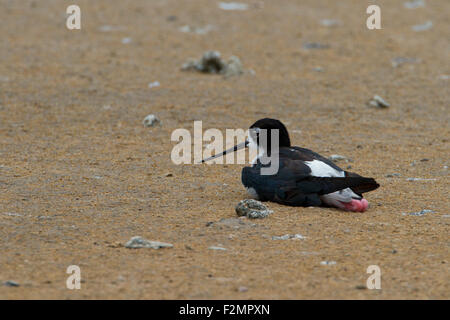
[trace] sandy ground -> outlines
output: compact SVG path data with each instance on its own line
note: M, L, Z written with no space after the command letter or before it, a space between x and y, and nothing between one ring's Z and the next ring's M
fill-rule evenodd
M138 0L56 1L0 0L0 282L14 280L20 287L0 286L1 299L115 299L395 299L450 299L449 260L449 111L450 1L444 0L426 1L426 7L406 9L401 1L376 1L382 11L382 31L366 29L366 8L371 2L357 0L337 1L265 1L241 0L250 5L246 11L225 11L218 8L218 1ZM222 218L236 218L234 206L247 196L239 178L242 165L174 165L170 160L172 131L177 128L193 129L193 120L203 120L203 128L245 128L261 117L279 118L289 127L292 143L327 155L340 154L350 158L351 170L377 179L382 188L366 195L371 207L366 213L352 213L324 208L294 208L268 203L274 214L265 219L219 222ZM246 70L253 70L233 79L179 70L187 58L199 58L205 50L219 50L224 57L239 55ZM136 235L173 244L173 249L127 249L121 245ZM70 31L65 28L66 7L75 2L82 9L82 30ZM382 271L381 290L364 289L368 265L378 265ZM82 290L66 289L66 267L77 264L81 269ZM392 105L387 109L371 108L365 103L377 93ZM162 119L162 127L145 128L141 121L152 112ZM213 26L207 34L185 33L178 29L186 25L199 28ZM302 233L304 240L271 240L272 236ZM391 61L399 56L416 60L394 68ZM308 42L324 43L330 48L308 50L303 47ZM431 29L416 33L410 27L431 21ZM321 19L339 19L337 27L322 26ZM424 209L435 211L422 216L402 215ZM226 247L226 251L209 250L210 245ZM159 81L160 87L148 88L149 82ZM335 265L322 265L321 261L336 261ZM408 182L406 178L432 179Z

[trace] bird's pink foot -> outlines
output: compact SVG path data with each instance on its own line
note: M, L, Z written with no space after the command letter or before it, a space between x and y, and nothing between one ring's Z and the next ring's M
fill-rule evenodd
M364 212L368 207L368 201L365 199L358 200L352 199L351 202L341 202L345 210L356 212Z

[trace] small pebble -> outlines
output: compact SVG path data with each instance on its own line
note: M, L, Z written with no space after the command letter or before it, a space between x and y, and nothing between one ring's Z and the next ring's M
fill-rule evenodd
M148 84L149 89L150 88L159 87L160 85L161 84L157 81L155 81Z
M19 287L20 285L20 284L16 282L11 280L8 280L4 282L3 285L9 287Z
M246 199L241 201L237 204L237 205L235 209L238 216L246 216L253 219L258 218L264 218L273 213L273 211L268 209L264 204L259 201L252 199Z
M421 7L425 7L425 3L424 0L414 0L412 1L404 2L404 7L408 9L415 9Z
M420 59L405 57L395 57L397 58L393 58L391 61L393 67L396 68L404 64L410 64L417 63L421 61Z
M431 29L433 25L432 21L428 21L423 24L416 25L412 26L412 30L416 32L417 32L425 31Z
M125 245L126 248L136 249L139 248L150 248L154 249L167 248L172 248L173 246L172 244L155 241L150 241L141 237L137 236L136 237L132 237Z
M239 58L235 56L231 56L228 61L226 65L226 67L223 73L225 77L227 77L239 75L243 73L243 69L242 64Z
M159 118L152 114L151 114L147 116L146 116L143 121L143 125L146 127L152 127L156 125L157 124L161 124L161 122Z
M384 99L377 95L376 95L369 101L369 105L373 107L383 108L387 108L390 107L390 104L385 101Z
M323 49L328 49L330 46L327 44L318 43L314 42L308 42L303 44L303 48L308 50Z
M238 292L247 292L248 290L248 288L244 286L242 286L238 288Z
M359 290L363 290L367 289L367 287L363 285L358 285L354 287Z
M226 251L227 249L222 247L216 246L212 246L208 247L208 249L213 250Z
M324 69L321 67L316 67L312 69L314 70L312 71L320 72L324 72Z
M218 7L223 10L230 11L234 10L243 11L248 9L248 5L244 3L232 2L219 2Z
M391 177L389 178L394 177L399 177L402 175L399 173L393 173L391 174L387 174L386 177Z
M285 234L287 235L279 236L272 236L272 240L280 240L297 239L302 240L306 238L300 234Z
M128 44L132 42L132 38L128 37L126 37L121 40L122 44Z
M197 61L193 59L188 60L182 67L182 71L196 71L205 73L216 74L221 74L225 77L231 77L229 76L239 75L244 73L243 69L242 64L239 58L235 56L231 56L227 62L222 59L220 52L216 51L206 51L203 55L201 59Z
M428 213L435 213L435 211L431 210L424 209L425 210L418 211L420 212L403 213L401 214L404 215L421 216L422 216Z
M320 22L323 26L330 27L336 26L340 24L340 21L339 20L331 19L324 19L320 20Z
M320 264L323 265L336 265L336 261L321 261Z
M347 157L341 155L335 154L334 154L330 156L329 157L328 159L334 162L342 161L343 160L347 160Z

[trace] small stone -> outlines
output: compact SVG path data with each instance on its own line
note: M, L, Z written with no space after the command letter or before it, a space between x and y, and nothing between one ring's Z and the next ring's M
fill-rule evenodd
M420 59L405 57L396 57L391 60L391 63L394 68L396 68L404 64L410 64L417 63L421 61Z
M223 73L225 77L227 77L239 75L243 73L243 69L242 64L240 60L237 56L231 56L226 65L226 67Z
M126 37L121 40L122 44L128 44L132 42L132 38L128 37Z
M227 249L222 247L216 246L212 246L208 247L208 249L213 250L226 251Z
M421 216L422 216L428 213L435 213L435 211L431 210L424 209L425 210L418 211L420 212L403 213L401 214L404 215Z
M425 3L424 0L411 0L413 1L404 2L404 7L408 9L415 9L421 7L425 7Z
M236 10L239 11L243 11L248 9L248 5L244 3L232 2L219 2L219 5L218 3L219 8L223 10L230 11Z
M237 205L235 209L238 216L246 216L253 219L258 218L264 218L273 213L273 211L268 209L264 204L259 201L252 199L246 199L241 201L237 204Z
M323 49L328 49L330 46L328 44L324 44L315 42L308 42L303 44L303 48L308 50Z
M173 15L169 16L165 19L168 21L172 22L177 20L177 16Z
M412 30L416 32L419 32L428 30L432 28L433 24L433 22L432 21L428 21L423 24L416 25L412 26Z
M324 19L320 20L320 22L323 26L330 27L336 26L340 24L340 21L339 20L331 19Z
M394 173L390 174L388 174L385 176L391 178L394 177L399 177L402 175L399 173Z
M336 265L336 261L321 261L320 264L323 265Z
M434 181L437 179L431 178L432 179L419 178L407 178L406 181Z
M229 77L235 75L239 75L245 72L243 70L242 64L239 58L235 56L231 56L229 60L226 62L222 59L220 53L217 51L208 51L203 54L202 58L198 61L193 59L189 59L182 67L182 71L196 71L205 73L216 74L221 74L225 77Z
M348 159L344 156L336 154L330 155L328 159L334 162L338 162L343 160L347 160Z
M296 234L290 235L292 234L285 234L287 235L279 236L272 236L272 240L283 240L294 239L303 240L306 238L300 234Z
M156 81L152 82L148 84L148 88L150 88L159 87L160 85L159 81Z
M244 286L240 286L238 289L238 292L247 292L248 290L248 288Z
M313 71L318 72L324 72L324 69L321 67L315 67L314 69L313 67Z
M180 27L179 30L184 33L195 33L200 35L204 35L208 33L214 29L215 28L211 25L207 25L203 27L192 27L188 25L187 25Z
M150 248L154 249L167 248L172 248L173 246L172 244L155 241L150 241L139 236L135 236L137 237L132 237L125 245L126 248L130 248L134 249L141 248Z
M165 177L173 177L173 174L172 173L169 173L165 174Z
M359 290L363 290L367 289L367 287L363 285L358 285L354 287Z
M161 122L159 118L152 114L151 114L147 116L146 116L143 121L143 125L146 127L152 127L156 125L157 124L161 124Z
M19 287L20 285L20 284L16 282L11 280L8 280L4 282L3 285L9 287Z
M390 104L385 101L384 99L377 95L376 95L369 101L369 105L373 107L383 108L387 108L390 107Z

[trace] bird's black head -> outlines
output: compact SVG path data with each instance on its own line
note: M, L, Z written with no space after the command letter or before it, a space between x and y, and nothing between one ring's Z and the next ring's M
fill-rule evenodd
M255 122L254 124L250 126L250 134L252 139L259 145L261 144L260 137L260 130L267 130L267 149L268 155L270 155L271 145L271 139L272 135L271 130L278 130L279 134L279 147L290 147L291 144L288 132L286 128L282 122L276 119L267 118L263 118Z
M253 147L259 147L263 149L267 156L270 156L271 150L272 130L278 130L279 144L279 148L284 147L290 147L291 144L288 132L286 128L279 120L266 118L256 121L249 129L249 137L246 141L235 146L222 152L201 161L204 162L226 155L228 153L232 152L251 146L253 141L257 146L253 145ZM263 131L260 130L265 130L266 134L266 138L264 142L260 137Z

